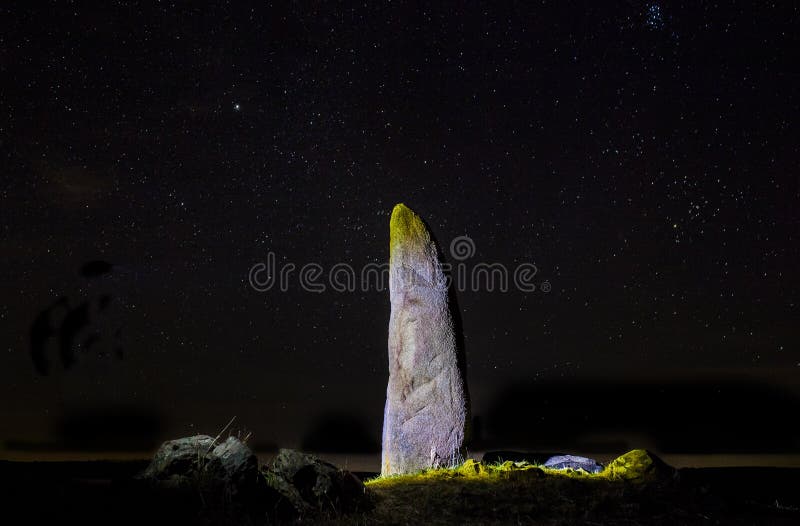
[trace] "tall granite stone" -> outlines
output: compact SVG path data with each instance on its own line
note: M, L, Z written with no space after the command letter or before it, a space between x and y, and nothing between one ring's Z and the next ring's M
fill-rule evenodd
M382 475L410 473L427 468L454 465L462 460L467 410L465 388L459 366L453 320L448 302L448 287L438 256L436 247L423 221L405 205L399 204L394 207L390 222L390 292L391 310L388 341L389 371L382 440Z

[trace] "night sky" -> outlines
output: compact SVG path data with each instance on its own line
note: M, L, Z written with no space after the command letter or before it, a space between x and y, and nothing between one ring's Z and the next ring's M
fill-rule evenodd
M254 291L247 280L251 268L273 252L278 263L363 266L388 261L388 219L394 203L404 202L426 220L450 263L450 240L469 235L477 250L465 263L536 264L536 291L459 291L477 447L619 447L644 443L660 450L799 451L800 437L785 431L776 416L800 409L799 146L798 7L792 2L552 2L512 4L306 3L36 2L0 6L0 202L2 269L0 276L0 448L149 448L165 438L202 432L214 435L235 414L237 431L252 431L255 447L282 446L373 450L380 435L387 374L388 291L308 292L291 280L287 290ZM59 349L64 324L77 327L65 353Z

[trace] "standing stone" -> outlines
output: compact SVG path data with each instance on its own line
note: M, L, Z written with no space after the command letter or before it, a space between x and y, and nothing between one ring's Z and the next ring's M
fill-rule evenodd
M405 205L399 203L393 210L390 222L390 292L391 310L388 341L389 373L382 439L382 476L409 473L424 469L458 464L462 460L467 405L461 372L459 368L453 322L449 308L447 283L438 256L436 247L421 219Z

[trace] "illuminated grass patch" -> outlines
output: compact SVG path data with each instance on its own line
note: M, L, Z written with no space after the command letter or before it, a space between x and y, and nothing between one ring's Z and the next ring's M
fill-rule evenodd
M618 481L647 481L654 477L658 469L658 461L653 459L647 451L639 449L629 452L615 459L603 471L596 473L588 473L582 470L558 470L528 463L507 461L495 464L487 464L470 459L457 467L426 470L418 473L375 478L366 482L369 487L388 487L406 484L417 484L450 480L468 481L473 480L487 482L513 480L546 476L554 476L585 480Z
M555 470L524 462L509 461L489 464L472 460L451 468L432 469L413 474L379 477L366 482L367 491L375 507L362 515L326 523L332 525L368 524L381 526L417 524L436 525L454 524L485 525L527 524L550 525L570 523L580 524L610 514L628 519L635 513L635 503L643 501L661 507L660 500L649 497L659 485L645 482L660 482L662 475L671 469L643 450L634 450L612 461L602 472L591 474L583 471Z

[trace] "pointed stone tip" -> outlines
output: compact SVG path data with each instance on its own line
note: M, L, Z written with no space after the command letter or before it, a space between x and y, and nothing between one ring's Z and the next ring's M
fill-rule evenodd
M416 217L416 214L407 206L403 203L399 203L394 206L391 216L393 222L402 218L407 218L405 216Z
M393 209L390 222L390 254L400 243L419 243L426 244L431 240L426 227L420 217L403 203L398 203Z

